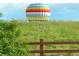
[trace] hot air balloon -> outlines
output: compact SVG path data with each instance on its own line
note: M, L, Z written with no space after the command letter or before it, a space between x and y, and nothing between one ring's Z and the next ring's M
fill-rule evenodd
M50 10L47 4L37 3L33 3L35 4L31 4L27 7L26 12L26 14L28 21L48 21L50 14Z

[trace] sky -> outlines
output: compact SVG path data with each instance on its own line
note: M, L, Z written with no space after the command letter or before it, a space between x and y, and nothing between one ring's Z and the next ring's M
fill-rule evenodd
M79 3L79 0L0 0L0 3L39 3L37 2L42 3Z
M53 20L72 20L79 21L79 3L48 3L49 7L51 11L50 19ZM29 4L30 3L0 3L0 12L4 14L3 15L0 19L8 20L15 19L19 19L23 20L26 19L26 14L25 10Z

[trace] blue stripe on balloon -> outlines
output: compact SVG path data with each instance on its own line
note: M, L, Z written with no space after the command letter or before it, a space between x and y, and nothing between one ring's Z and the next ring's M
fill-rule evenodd
M50 16L47 14L25 14L28 16Z
M31 5L27 7L30 8L48 8L48 6L44 5L33 5L35 6Z
M36 17L40 15L27 15L27 17L30 16ZM42 16L41 14L40 16ZM46 16L46 15L45 14L45 16Z

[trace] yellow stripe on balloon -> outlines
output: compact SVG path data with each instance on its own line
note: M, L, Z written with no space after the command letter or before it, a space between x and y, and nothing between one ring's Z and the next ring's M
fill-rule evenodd
M48 8L27 8L30 9L50 9Z

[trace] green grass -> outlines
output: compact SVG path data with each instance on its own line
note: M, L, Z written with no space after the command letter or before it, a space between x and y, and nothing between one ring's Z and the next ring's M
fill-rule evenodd
M21 28L23 32L26 36L26 39L30 41L31 39L31 41L34 40L40 40L38 39L43 38L44 40L51 41L49 40L56 41L69 40L78 40L79 38L79 22L49 22L44 24L32 23L24 23L21 27Z
M75 40L73 41L79 40L79 22L73 21L75 22L71 21L51 21L53 22L41 23L29 23L23 22L21 26L20 27L22 30L22 35L24 35L20 38L25 38L27 42L39 41L40 38L41 40L41 38L45 40L43 41L63 41L70 40L68 41ZM62 46L58 47L60 46L55 47L57 46L48 46L44 48L46 49L70 49L75 48L79 49L79 46L78 45L72 46L74 45L69 45L65 46L66 45ZM54 54L55 55L75 55L71 53L67 53L65 54ZM40 49L35 47L37 46L29 46L29 49ZM49 55L53 55L53 54L49 54ZM32 55L34 55L33 53Z

